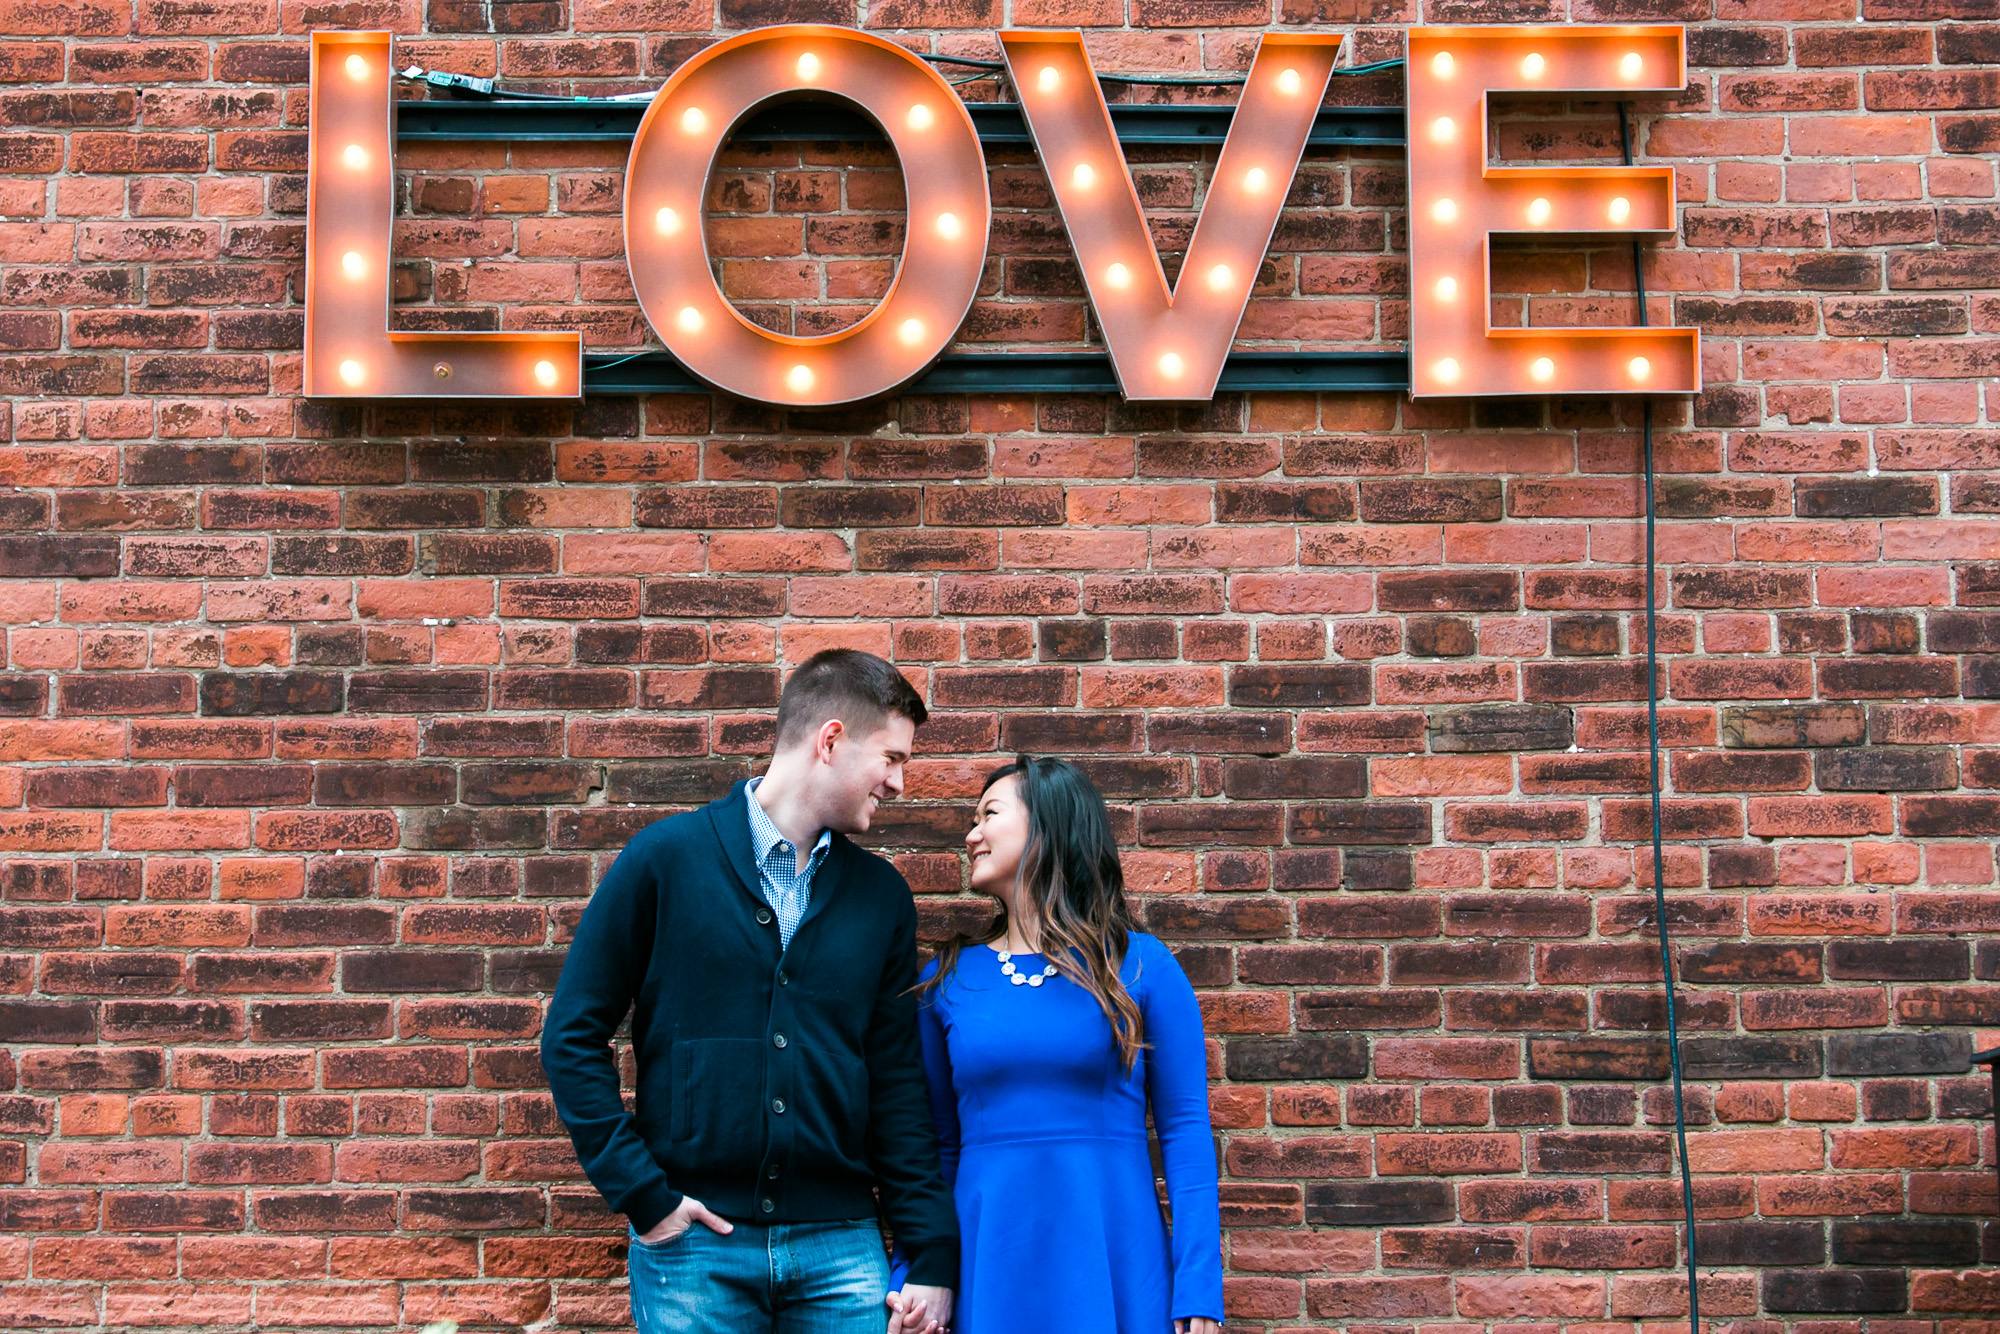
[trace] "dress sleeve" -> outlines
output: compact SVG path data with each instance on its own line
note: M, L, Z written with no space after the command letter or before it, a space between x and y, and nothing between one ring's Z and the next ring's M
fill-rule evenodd
M929 1104L936 1131L943 1177L948 1188L955 1188L959 1160L960 1130L940 993L934 990L921 994L918 1007L918 1024ZM909 1261L898 1239L892 1246L890 1291L899 1291L908 1279ZM923 970L923 980L927 982L937 969L934 961Z
M683 1196L672 1188L625 1107L611 1037L632 1006L645 977L655 933L659 889L655 843L642 837L623 850L587 903L570 946L544 1026L539 1050L558 1115L567 1128L584 1171L612 1211L624 1214L637 1231L647 1232L677 1208Z
M1146 940L1142 948L1135 939L1141 965L1137 994L1144 1021L1146 1085L1153 1123L1160 1145L1172 1218L1173 1319L1224 1319L1217 1160L1208 1100L1207 1057L1201 1014L1193 989L1172 953L1156 941Z

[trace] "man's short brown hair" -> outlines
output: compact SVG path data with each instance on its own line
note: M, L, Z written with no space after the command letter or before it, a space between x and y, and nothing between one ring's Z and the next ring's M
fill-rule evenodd
M817 653L795 670L784 686L778 708L775 745L781 749L809 738L829 719L839 719L850 732L865 736L881 726L890 716L900 715L921 726L929 714L920 696L890 663L872 654L852 649L828 649Z

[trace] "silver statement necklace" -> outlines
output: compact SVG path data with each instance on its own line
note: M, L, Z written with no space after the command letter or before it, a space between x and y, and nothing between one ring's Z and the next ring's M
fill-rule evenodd
M1047 978L1055 976L1059 970L1051 963L1046 965L1039 973L1024 973L1018 970L1013 961L1013 954L1005 949L998 951L1002 974L1008 977L1014 986L1026 985L1033 987L1040 987Z

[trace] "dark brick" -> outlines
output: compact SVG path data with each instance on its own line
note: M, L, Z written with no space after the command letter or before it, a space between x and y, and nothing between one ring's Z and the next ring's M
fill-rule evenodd
M1456 571L1448 573L1385 573L1377 576L1377 600L1381 610L1404 612L1445 611L1504 611L1517 609L1520 603L1520 576L1508 571Z
M1956 755L1950 750L1894 747L1823 750L1814 756L1815 778L1821 790L1883 792L1948 790L1958 787L1959 779Z
M1828 1036L1826 1054L1827 1073L1831 1076L1874 1076L1962 1074L1969 1070L1972 1047L1970 1034L1962 1032L1944 1033L1899 1033L1885 1034L1837 1033Z
M202 675L199 692L201 713L209 716L232 717L337 713L343 710L345 699L343 678L335 673L289 672L210 673Z
M1885 476L1870 478L1838 478L1802 479L1794 484L1795 511L1800 517L1834 518L1937 514L1940 508L1936 479Z
M1699 1037L1682 1039L1684 1075L1691 1080L1769 1080L1819 1078L1822 1072L1822 1053L1819 1039L1807 1036L1760 1036L1752 1037Z
M1977 1265L1981 1258L1978 1226L1973 1220L1860 1219L1835 1221L1832 1226L1832 1256L1835 1263L1844 1265L1955 1268Z
M430 669L426 670L390 670L355 673L350 682L349 708L356 712L443 714L484 709L487 704L487 674L476 671Z
M1039 654L1043 661L1101 661L1105 658L1107 642L1106 622L1097 619L1070 621L1043 620L1037 623Z
M1764 1272L1760 1281L1763 1304L1769 1312L1791 1314L1881 1313L1906 1311L1908 1304L1908 1276L1904 1271L1883 1269L1847 1271L1790 1269Z
M1697 1253L1712 1263L1718 1256L1730 1265L1779 1266L1816 1266L1825 1264L1827 1247L1822 1222L1785 1222L1761 1220L1734 1220L1696 1224Z
M1306 1186L1305 1221L1312 1225L1363 1228L1390 1227L1457 1221L1452 1185L1444 1180L1421 1180L1312 1182Z
M480 991L482 982L482 955L476 952L443 950L430 947L417 949L347 952L341 959L341 987L349 993L459 993Z
M1612 1079L1655 1082L1669 1077L1671 1062L1667 1043L1652 1039L1580 1038L1576 1039L1534 1039L1529 1042L1529 1075L1536 1079Z
M1914 981L1963 981L1971 977L1970 954L1966 941L1902 939L1898 940L1833 940L1827 944L1827 976L1838 979Z
M1295 844L1429 844L1432 840L1430 806L1416 803L1364 802L1336 802L1289 807L1287 824L1288 836Z
M1360 483L1359 511L1363 521L1377 523L1458 523L1499 521L1502 517L1502 483L1497 477L1461 480L1425 479L1368 480Z
M1365 1078L1368 1070L1367 1038L1357 1035L1340 1037L1284 1038L1229 1038L1225 1043L1225 1066L1229 1079L1256 1082Z

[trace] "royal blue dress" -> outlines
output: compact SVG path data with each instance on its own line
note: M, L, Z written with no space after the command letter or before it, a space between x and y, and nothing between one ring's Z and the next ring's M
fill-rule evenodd
M943 987L922 996L919 1012L924 1061L945 1176L953 1190L962 1237L961 1273L952 1323L955 1334L1010 1334L1059 1328L1102 1334L1171 1334L1173 1319L1223 1316L1217 1163L1209 1113L1205 1045L1199 1006L1184 973L1166 947L1150 935L1133 933L1120 975L1143 1015L1145 1048L1129 1075L1122 1064L1109 1022L1089 993L1058 974L1035 986L1012 984L991 947L967 947ZM1162 1156L1173 1229L1162 1219L1146 1132L1149 1102ZM1040 955L1015 955L1016 972L1039 975L1047 963Z

